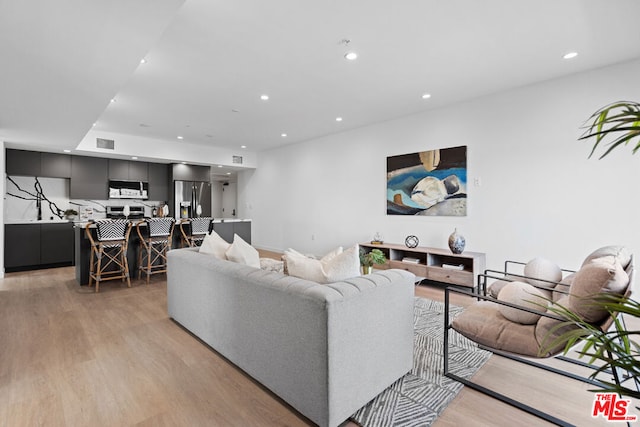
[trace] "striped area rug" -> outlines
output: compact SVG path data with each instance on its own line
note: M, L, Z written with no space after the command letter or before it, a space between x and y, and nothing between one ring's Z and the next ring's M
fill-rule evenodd
M444 303L416 297L414 308L414 362L413 369L353 415L350 419L365 427L407 427L411 426L428 427L455 397L464 385L443 376L443 345ZM465 378L471 377L488 359L491 353L477 348L474 343L450 329L449 343L450 347L449 370ZM450 313L452 317L462 311L461 307L450 306Z

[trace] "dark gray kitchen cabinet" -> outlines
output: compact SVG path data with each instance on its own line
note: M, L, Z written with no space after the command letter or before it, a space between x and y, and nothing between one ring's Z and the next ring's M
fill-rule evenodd
M54 153L49 153L43 152L41 154L41 171L39 176L57 178L71 178L71 156L69 155Z
M154 201L170 201L170 191L169 186L170 182L169 171L170 165L158 163L148 163L148 170L149 194L149 200Z
M192 165L176 164L172 164L172 180L177 181L193 181L210 182L210 167L206 166Z
M91 199L106 200L108 197L108 160L95 157L90 157L72 156L71 168L70 195L70 199Z
M129 180L129 161L123 160L113 159L109 159L108 162L109 173L108 178L114 180Z
M4 253L5 271L15 270L29 266L35 266L40 264L40 224L5 224Z
M66 265L72 265L74 260L74 240L73 223L69 222L55 223L9 224L5 225L5 271L14 271Z
M109 167L109 179L114 180L148 181L148 168L146 162L140 162L116 159L108 159Z
M233 243L234 234L236 234L248 243L251 243L251 221L228 221L226 222L214 222L213 229L218 235L229 243Z
M64 263L64 264L71 265L74 259L74 238L73 223L52 223L40 224L40 264L44 265Z
M148 181L148 165L146 162L142 162L130 161L129 164L129 180L140 181Z
M30 176L40 176L41 168L41 153L32 151L7 149L6 152L6 171L7 175Z

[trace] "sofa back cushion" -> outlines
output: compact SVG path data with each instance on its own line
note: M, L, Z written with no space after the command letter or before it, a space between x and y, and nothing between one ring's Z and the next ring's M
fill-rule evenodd
M626 247L618 245L611 245L609 246L605 246L597 249L587 256L583 262L583 266L596 259L608 256L612 256L616 258L620 263L623 269L626 269L631 260L631 253Z

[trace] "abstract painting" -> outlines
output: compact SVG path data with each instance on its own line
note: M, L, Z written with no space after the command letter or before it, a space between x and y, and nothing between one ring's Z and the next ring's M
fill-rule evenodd
M467 146L460 146L387 157L387 215L457 216L466 216L467 208Z

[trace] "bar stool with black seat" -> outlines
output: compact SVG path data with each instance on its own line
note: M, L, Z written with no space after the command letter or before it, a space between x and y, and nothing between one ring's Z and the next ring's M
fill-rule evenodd
M138 278L141 278L142 273L146 274L146 281L148 285L151 274L166 273L167 269L167 252L171 248L175 219L168 217L161 218L152 218L146 219L137 223L136 228L140 240L140 244L138 258Z
M95 280L96 292L99 292L100 282L110 280L119 279L127 281L127 286L131 288L127 256L127 252L129 236L131 229L131 223L125 219L103 219L92 222L96 227L96 239L91 231L92 223L88 223L85 227L85 231L91 245L89 283L90 287Z
M190 218L180 224L180 229L181 231L183 244L190 247L196 247L201 245L205 237L211 230L213 218L209 217L198 217L196 218Z

